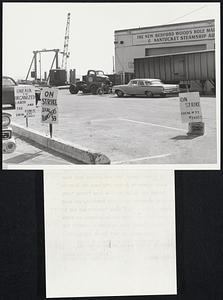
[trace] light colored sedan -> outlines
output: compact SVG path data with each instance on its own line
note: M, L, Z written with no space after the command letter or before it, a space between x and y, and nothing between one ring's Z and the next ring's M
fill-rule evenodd
M162 80L156 79L132 79L128 84L124 85L116 85L112 87L112 92L116 94L118 97L122 97L125 95L129 95L133 96L138 95L144 95L148 97L152 97L155 95L159 95L163 97L164 97L168 94L178 94L179 92L179 85L171 84L165 84L160 81Z

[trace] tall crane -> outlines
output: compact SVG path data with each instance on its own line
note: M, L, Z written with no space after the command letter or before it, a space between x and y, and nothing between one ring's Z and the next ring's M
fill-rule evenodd
M68 70L67 69L67 60L69 56L70 53L68 52L69 38L70 19L70 13L68 13L67 16L67 20L65 33L64 44L64 48L62 54L63 54L62 61L62 69Z

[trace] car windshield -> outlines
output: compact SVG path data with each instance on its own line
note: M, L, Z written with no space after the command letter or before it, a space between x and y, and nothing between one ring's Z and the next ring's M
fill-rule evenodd
M138 84L137 80L131 80L129 83L129 85L138 85Z
M99 70L100 71L96 71L96 74L100 76L100 75L104 75L104 72Z
M15 83L12 79L8 78L3 78L2 81L2 85L5 86L12 86L13 85L14 87Z

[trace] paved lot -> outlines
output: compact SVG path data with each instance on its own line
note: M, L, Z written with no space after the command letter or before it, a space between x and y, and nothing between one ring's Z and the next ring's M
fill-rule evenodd
M16 138L16 142L17 146L15 152L8 154L3 154L3 169L5 169L9 166L16 165L65 165L74 163L78 163L74 161L66 158L52 151L46 151L46 149L38 147L35 146L37 145L33 145L24 141L19 138Z
M165 98L154 98L134 97L118 98L113 95L71 95L68 90L59 91L59 124L54 125L53 132L54 136L73 142L80 145L106 154L111 160L113 164L207 164L216 163L216 99L207 97L201 98L201 104L205 125L205 135L191 139L186 136L188 129L187 125L181 122L179 106L179 100L177 97ZM29 118L29 126L48 135L48 125L40 123L40 107L38 107L36 118ZM14 118L13 122L25 125L25 120L15 120Z

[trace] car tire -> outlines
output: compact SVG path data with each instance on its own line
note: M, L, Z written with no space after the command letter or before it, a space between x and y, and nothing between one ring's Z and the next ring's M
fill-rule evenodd
M148 98L152 98L153 97L153 93L150 91L146 91L145 94Z
M116 90L115 92L118 97L123 97L124 95L124 93L120 90Z
M100 95L104 94L104 92L102 88L98 88L97 90L97 94Z
M79 90L78 90L77 86L73 85L72 84L69 88L70 93L73 94L77 94Z
M163 94L162 92L161 97L165 98L167 96L164 92Z
M91 94L96 95L97 93L98 87L96 85L92 85L90 88L90 90Z

